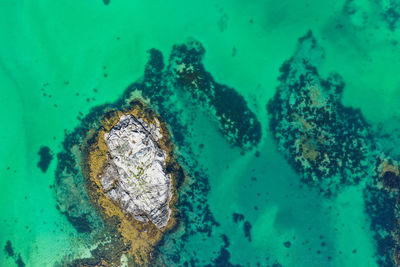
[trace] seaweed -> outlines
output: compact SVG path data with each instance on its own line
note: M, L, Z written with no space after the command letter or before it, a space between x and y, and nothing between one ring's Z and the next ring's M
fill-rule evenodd
M244 215L239 213L233 213L233 221L236 223L240 222L244 220Z
M279 149L293 168L299 173L305 183L318 187L321 192L327 196L335 194L345 185L358 184L364 177L368 177L370 170L369 166L377 160L372 157L367 157L367 151L373 151L374 141L368 124L359 110L343 106L340 101L344 86L344 82L340 75L333 73L327 79L323 79L319 76L316 66L323 57L324 51L317 44L310 30L307 35L299 39L299 45L295 54L291 59L283 63L281 69L280 84L273 98L268 102L267 110L270 115L270 127Z
M18 267L22 267L26 266L24 262L20 253L17 255L14 250L12 246L12 244L10 240L7 240L5 245L4 250L7 256L13 258L15 262L15 263Z
M88 214L84 214L80 216L75 217L71 215L67 212L64 213L70 223L74 226L78 233L89 233L92 231L92 227L90 222L87 217Z
M214 114L219 124L219 130L233 145L246 149L251 149L259 143L261 138L261 125L257 118L248 106L244 98L232 88L216 82L210 73L205 70L204 66L201 62L205 52L204 46L194 40L186 44L174 46L169 61L169 71L173 77L172 82L174 86L190 93L194 100L200 103Z
M243 225L244 234L245 236L249 241L250 242L252 241L251 236L251 230L252 226L249 221L245 221Z
M39 167L44 174L47 170L53 158L53 156L49 147L45 146L42 146L39 151L38 153L40 157L40 159L37 165L38 169Z
M6 244L4 248L4 249L6 253L9 257L13 257L15 253L14 252L11 241L9 240L7 240Z

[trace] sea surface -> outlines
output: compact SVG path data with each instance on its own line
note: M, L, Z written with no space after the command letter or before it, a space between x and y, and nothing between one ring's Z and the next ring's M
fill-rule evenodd
M180 259L167 265L172 266L283 266L378 266L376 261L377 245L365 207L362 184L343 187L337 195L330 197L323 196L316 187L302 182L299 175L280 152L270 129L267 104L277 91L281 65L293 56L299 44L298 40L310 31L318 44L324 51L323 61L317 66L320 76L327 77L330 72L340 73L345 84L341 101L346 106L358 109L376 134L387 134L390 138L381 142L394 158L399 155L400 99L400 29L396 23L389 23L383 9L377 9L386 1L300 0L243 0L163 1L114 0L108 1L46 0L1 0L0 5L0 248L0 266L55 266L66 259L88 255L89 248L81 242L82 237L57 208L54 187L57 153L61 151L65 135L81 124L81 119L94 107L118 100L129 85L142 77L149 56L148 51L153 48L160 50L167 62L173 46L193 40L201 43L205 50L203 65L217 83L226 85L240 94L261 125L261 139L247 151L233 144L219 131L214 115L203 106L181 100L175 105L183 107L183 116L192 116L191 136L186 139L192 145L197 162L206 175L209 186L206 201L216 224L209 235L194 235L187 239ZM172 253L168 246L180 235L170 234L159 249L161 254ZM14 254L10 256L6 249L7 240L11 242ZM216 259L220 256L225 259L219 263Z

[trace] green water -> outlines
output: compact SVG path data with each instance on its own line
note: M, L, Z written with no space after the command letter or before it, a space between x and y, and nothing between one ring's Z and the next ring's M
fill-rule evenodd
M312 188L301 186L299 178L279 152L268 128L267 102L274 94L278 85L279 68L295 51L298 39L311 29L318 42L325 50L325 59L318 68L322 77L334 70L342 75L346 84L342 101L345 105L359 108L370 124L377 129L378 123L399 125L397 104L400 99L399 83L400 53L395 41L400 41L399 30L392 31L379 21L379 12L374 13L369 1L357 1L361 9L369 12L370 23L362 28L343 13L344 1L288 1L207 0L203 1L113 0L107 6L101 1L0 1L0 112L2 120L0 135L0 246L11 240L15 253L19 253L27 266L51 266L71 254L85 255L88 251L80 241L81 237L57 209L52 185L57 161L53 160L45 174L37 166L40 146L48 146L54 154L60 151L65 130L70 131L79 125L78 113L87 114L91 107L116 100L131 83L142 76L149 48L159 48L167 59L173 45L194 38L203 44L206 50L204 65L218 82L234 88L245 98L249 107L256 115L262 126L262 139L256 150L261 153L258 158L253 151L243 156L238 148L232 148L215 128L215 124L205 115L199 115L195 123L200 129L194 131L191 143L205 145L203 150L196 152L198 161L207 171L211 190L207 198L211 211L219 225L212 234L217 239L222 234L228 235L230 243L231 263L246 266L264 266L277 260L283 266L376 266L374 255L377 248L365 213L361 188L356 186L347 188L335 198L324 199ZM221 245L191 239L186 246L188 251L197 251L197 257L207 263L217 256L211 253ZM251 242L244 236L242 224L234 223L232 213L242 213L251 224ZM2 250L0 254L0 266L15 266L15 261ZM290 249L283 246L286 241L291 241Z

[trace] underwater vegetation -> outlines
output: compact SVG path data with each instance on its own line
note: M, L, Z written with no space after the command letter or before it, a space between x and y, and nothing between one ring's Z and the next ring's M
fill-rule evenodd
M53 158L53 155L49 147L43 146L42 146L39 151L38 153L40 157L40 160L37 165L41 170L42 172L46 172Z
M207 72L201 62L203 56L205 51L200 43L193 41L187 44L175 46L172 51L169 62L168 71L170 74L172 85L176 88L190 92L194 100L207 107L216 118L219 124L219 128L229 141L238 146L249 149L255 146L260 142L261 136L261 126L254 113L248 108L244 98L233 89L215 82L210 73Z
M18 267L22 267L26 266L26 265L22 259L21 254L16 254L16 252L15 252L11 242L10 240L7 240L5 247L4 245L4 250L7 256L13 258L15 262L15 263Z
M333 74L325 80L319 76L316 66L322 61L324 54L323 50L317 44L310 31L305 37L301 38L295 55L281 66L280 84L274 97L268 104L268 111L271 115L270 127L278 144L278 149L283 153L290 163L299 173L306 183L317 185L320 190L328 195L334 193L341 187L348 184L356 184L369 174L371 161L367 154L372 148L372 136L369 130L368 125L359 110L343 106L340 101L344 85L343 79L337 74Z

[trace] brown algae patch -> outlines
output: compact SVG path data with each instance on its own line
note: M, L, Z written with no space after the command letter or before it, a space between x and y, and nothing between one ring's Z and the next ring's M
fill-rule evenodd
M129 107L123 110L111 110L105 113L97 129L91 129L82 147L83 156L82 163L82 167L85 178L85 185L90 200L99 211L105 221L114 225L120 234L127 247L125 253L134 257L135 264L145 265L149 265L154 257L154 248L161 240L164 234L174 228L177 224L177 211L175 207L177 200L176 186L178 177L182 172L181 168L176 161L173 154L173 146L167 126L155 112L140 101L134 99ZM165 169L171 176L171 190L172 196L168 204L171 210L171 214L165 227L158 228L152 221L144 222L136 220L131 214L127 214L122 208L120 204L114 201L107 196L102 184L101 179L110 161L110 152L106 142L105 135L113 129L123 115L131 115L138 119L142 119L147 125L157 125L162 135L162 136L157 142L159 146L166 154Z

